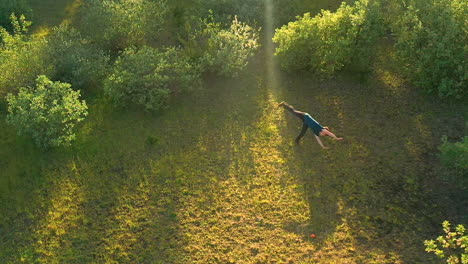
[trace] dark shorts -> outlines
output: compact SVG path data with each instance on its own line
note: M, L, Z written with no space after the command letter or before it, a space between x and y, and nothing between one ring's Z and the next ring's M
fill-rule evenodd
M320 136L320 132L324 129L317 130L319 129L315 130L312 128L311 129L316 136Z

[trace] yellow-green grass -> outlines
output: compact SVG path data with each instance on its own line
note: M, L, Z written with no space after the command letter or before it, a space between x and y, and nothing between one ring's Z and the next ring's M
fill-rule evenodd
M454 206L439 200L435 187L444 188L437 175L440 169L436 155L441 136L445 134L453 139L463 136L465 106L460 103L447 104L421 94L398 76L389 61L391 53L386 45L382 45L374 72L365 85L350 77L341 77L331 81L319 82L305 73L276 75L278 83L273 90L265 78L263 56L257 56L246 73L238 78L230 80L206 76L203 90L176 97L167 111L155 114L146 113L139 109L114 109L99 97L88 101L91 113L78 130L78 139L72 147L46 152L39 151L27 136L16 136L14 129L5 123L5 107L0 107L0 234L0 263L380 263L440 263L424 251L422 240L435 237L433 232ZM329 150L321 150L309 130L299 146L293 142L301 127L299 120L275 105L283 100L308 113L346 139L339 142L323 139Z
M204 90L175 98L169 110L158 114L147 114L138 109L114 109L100 99L90 102L90 116L79 130L78 139L72 148L45 152L38 151L27 137L17 137L12 129L2 121L1 152L1 218L0 263L143 263L437 263L423 248L422 242L446 215L437 206L428 182L436 179L437 166L436 149L442 134L461 136L463 119L457 114L464 106L442 104L420 94L408 86L393 87L388 78L392 70L381 67L366 85L349 78L319 83L303 75L283 75L277 91L266 88L261 67L262 58L258 57L247 73L238 79L229 80L207 77ZM299 120L275 105L284 100L309 113L345 139L340 142L323 139L329 150L322 150L308 131L300 146L292 143L301 126Z

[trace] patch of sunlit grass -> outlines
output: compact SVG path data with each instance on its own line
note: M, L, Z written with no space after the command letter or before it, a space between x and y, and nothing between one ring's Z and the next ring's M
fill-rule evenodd
M365 238L369 234L365 234L366 230L354 230L350 223L358 213L356 210L346 207L343 200L337 201L338 214L341 218L339 223L331 234L325 237L319 237L323 234L319 234L318 238L323 240L323 246L318 251L314 252L314 259L319 260L319 263L361 263L384 264L401 264L403 263L399 255L394 253L390 254L382 249L367 247L360 244L356 237L357 232L365 232L360 236ZM366 231L371 233L371 230Z
M377 70L376 68L376 73L379 80L382 81L391 92L396 95L404 95L406 91L405 86L406 88L404 79L401 78L401 76L396 74L396 73L386 69L378 68Z
M62 175L53 173L50 177L57 177L57 181L53 184L49 206L46 215L37 228L36 235L37 239L35 248L38 255L38 261L46 263L63 263L63 259L73 258L74 251L72 242L75 235L77 234L73 232L75 228L83 224L82 203L84 199L84 195L81 185L76 178L62 178ZM71 162L68 167L70 171L79 174L77 170L75 162Z
M408 90L408 85L406 81L401 74L401 69L397 68L398 62L397 64L396 52L389 40L387 40L380 43L377 50L376 61L374 69L375 76L383 85L387 89L394 95L399 96L403 96L407 94Z
M142 242L144 239L144 232L149 228L152 223L152 218L155 217L157 211L155 206L151 200L152 187L148 181L144 180L132 186L125 186L121 192L117 202L119 203L114 210L114 216L108 220L106 235L103 237L104 249L100 257L107 262L123 263L124 262L134 262L138 260L136 249L143 247Z
M185 249L190 263L206 263L214 260L224 263L246 262L253 263L271 260L274 254L276 261L285 262L304 259L315 249L305 238L303 233L297 234L284 229L285 223L303 223L308 221L308 212L305 200L297 186L283 181L287 177L284 158L278 148L283 143L277 125L281 125L283 116L281 110L276 107L276 99L269 93L266 101L258 102L266 107L253 127L232 126L232 124L245 124L246 117L241 118L245 121L229 120L219 133L217 141L225 142L228 146L217 146L210 134L200 136L194 152L184 157L186 168L182 173L205 182L202 193L196 192L182 199L183 205L180 209L180 220L186 243ZM226 170L210 168L213 162L226 164ZM203 170L199 171L193 166L195 162Z

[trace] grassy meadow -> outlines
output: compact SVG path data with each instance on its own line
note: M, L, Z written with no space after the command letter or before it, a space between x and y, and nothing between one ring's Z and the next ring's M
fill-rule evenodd
M304 73L291 74L275 71L275 86L267 80L267 54L260 52L251 62L246 72L237 78L229 79L206 75L202 88L193 93L177 96L166 111L147 113L138 108L114 108L103 96L88 96L89 116L78 129L77 140L70 148L61 148L45 152L38 149L29 137L16 135L16 131L5 123L6 107L0 105L0 263L337 263L402 264L443 262L424 251L423 241L438 235L441 221L448 218L466 222L466 207L453 204L447 190L467 196L440 176L445 174L437 156L442 135L456 140L464 136L468 106L462 102L443 102L437 98L425 95L399 77L392 63L392 48L382 41L371 75L364 79L348 73L329 81L320 81ZM322 142L331 149L322 150L309 130L299 145L293 143L303 124L276 104L283 100L314 117L345 140L336 142L326 138ZM71 18L80 1L48 1L49 5L34 4L36 28L44 30Z

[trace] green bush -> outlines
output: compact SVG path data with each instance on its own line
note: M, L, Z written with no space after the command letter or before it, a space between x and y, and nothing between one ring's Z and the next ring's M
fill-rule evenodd
M191 41L187 46L188 53L198 58L201 62L202 68L206 71L214 72L220 75L230 77L234 77L244 70L247 65L249 60L254 54L259 47L259 29L254 28L245 23L239 22L236 16L228 29L223 29L221 23L214 22L212 17L202 23L202 29L197 32L193 37Z
M450 222L444 221L442 224L445 236L440 236L435 240L428 240L424 241L426 248L426 252L432 252L440 258L445 259L448 264L468 264L468 236L466 233L466 228L462 225L458 225L455 230L451 230Z
M189 89L194 86L198 86L200 79L200 72L197 65L191 64L181 52L181 50L174 48L169 48L163 51L146 46L140 49L132 48L126 49L116 61L112 72L105 82L105 92L119 105L124 105L131 103L144 106L148 110L157 110L166 107L168 99L171 93Z
M0 26L0 98L4 97L9 92L15 92L21 87L34 85L35 80L38 75L51 73L53 69L45 60L44 62L46 42L44 38L34 38L30 37L26 34L31 23L25 20L24 16L17 17L12 14L11 21L13 32L11 34L5 29Z
M12 13L29 17L31 16L32 11L28 4L26 0L0 0L0 27L4 27L8 30L13 30L10 23L10 16Z
M446 136L442 140L442 145L438 148L441 152L441 159L444 165L462 173L468 173L468 137L464 137L463 141L455 143L448 143Z
M323 77L330 77L337 71L341 70L344 66L359 60L361 65L369 65L368 59L372 54L372 47L382 28L378 19L379 15L379 2L363 0L364 1L357 1L352 7L343 2L335 13L325 10L313 18L308 12L303 17L297 17L297 21L288 24L276 30L273 41L278 44L275 55L279 57L282 67L288 70L309 70Z
M109 57L105 55L103 51L93 46L87 41L83 39L78 31L67 26L62 26L54 28L48 39L47 49L49 61L55 67L55 73L52 78L59 81L70 83L74 88L83 90L94 87L98 87L102 85L102 81L107 77L108 71L108 65Z
M80 92L72 90L70 84L50 81L46 76L42 75L37 78L36 87L32 87L20 88L18 95L10 94L7 95L8 109L7 122L17 128L19 134L28 134L32 136L35 141L40 147L44 148L68 145L76 137L73 130L77 123L83 120L87 113L87 106L85 101L79 101Z
M159 33L165 24L167 9L166 0L90 0L85 3L82 11L80 29L88 39L92 39L101 47L107 50L119 51L131 46L141 46L156 41Z
M399 16L395 17L392 30L396 38L396 47L405 73L414 83L430 93L436 93L441 97L462 97L467 93L468 64L467 58L468 44L467 24L468 4L463 0L439 0L435 1L411 0L409 1L399 1Z

